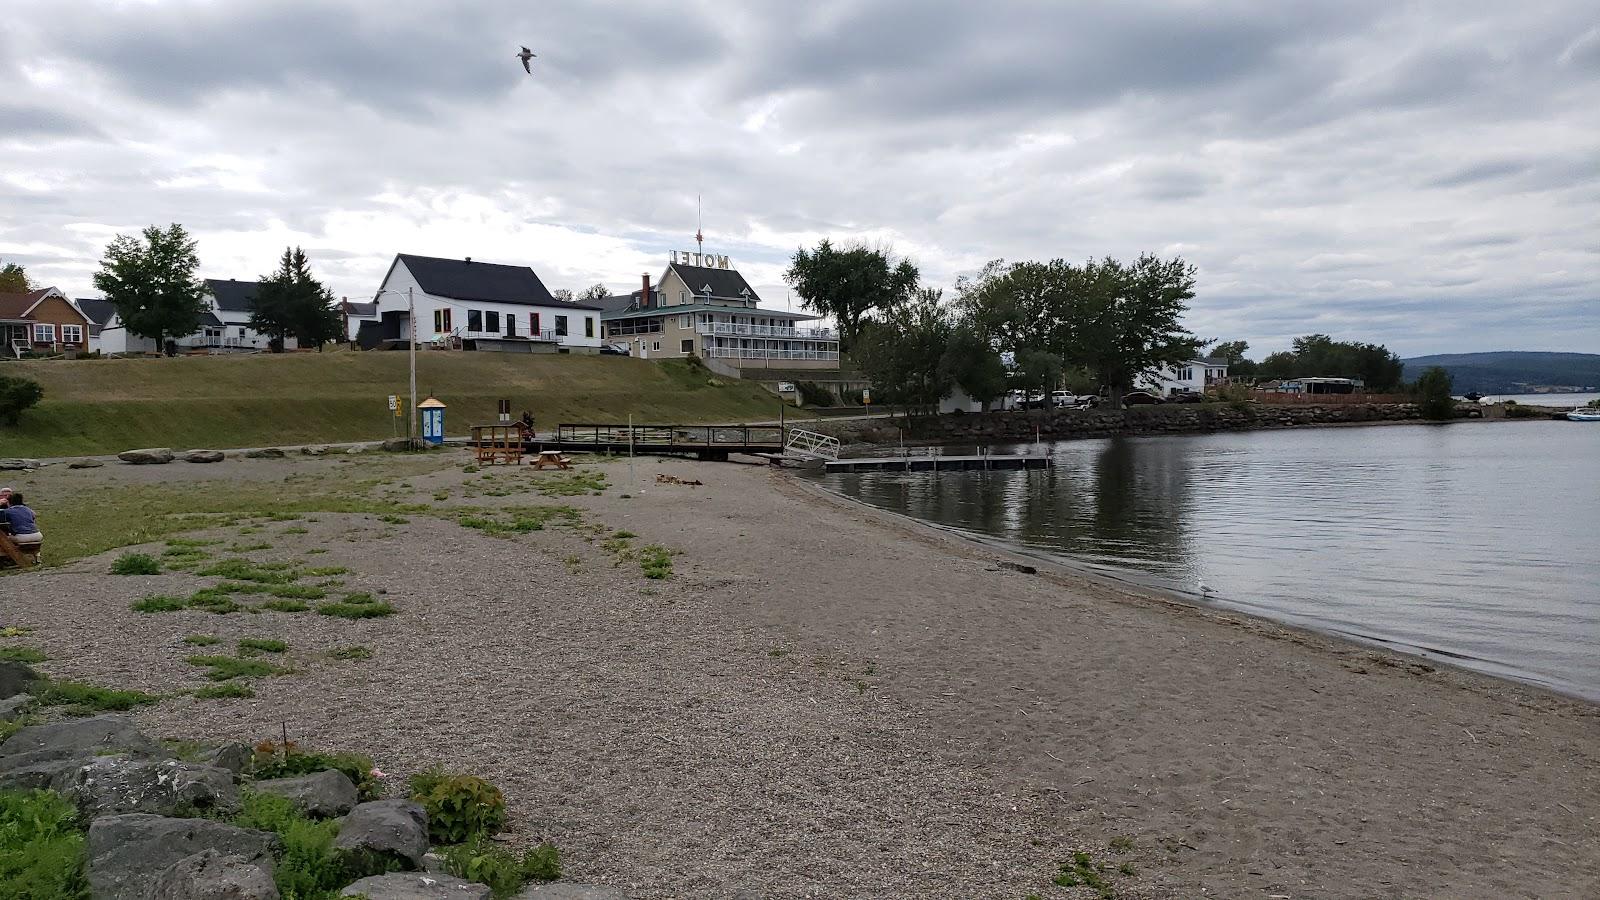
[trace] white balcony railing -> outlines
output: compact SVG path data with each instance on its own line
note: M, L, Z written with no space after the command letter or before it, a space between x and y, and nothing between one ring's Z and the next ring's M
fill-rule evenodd
M837 340L837 334L830 329L814 328L799 328L776 326L764 326L726 323L699 323L696 329L698 334L713 336L769 337L774 338L795 338L815 340Z
M558 343L561 337L555 330L542 330L536 334L521 330L511 333L465 329L458 329L456 335L469 340L486 339L490 340L499 339L519 339L539 342Z
M836 351L731 348L712 347L705 350L703 355L713 358L742 359L777 359L822 360L837 361L840 354Z

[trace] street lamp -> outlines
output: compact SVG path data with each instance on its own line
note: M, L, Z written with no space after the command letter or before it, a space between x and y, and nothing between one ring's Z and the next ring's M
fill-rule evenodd
M415 321L414 290L411 286L404 292L408 303L408 324L409 334L408 345L409 367L409 387L410 401L408 409L408 441L414 444L416 440L417 393L416 384L416 337L417 331ZM399 295L400 291L393 289L380 289L374 296L375 303L381 295L388 293Z

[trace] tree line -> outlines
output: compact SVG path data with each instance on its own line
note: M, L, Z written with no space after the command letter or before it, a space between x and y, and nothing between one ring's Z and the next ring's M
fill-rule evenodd
M785 275L808 309L832 317L839 326L840 343L888 403L915 413L933 408L956 387L985 407L1012 390L1049 390L1064 382L1106 392L1114 407L1142 374L1193 356L1203 344L1180 323L1194 292L1196 268L1179 257L1164 259L1146 253L1130 264L1108 257L1079 264L1062 260L988 263L976 277L958 279L951 302L945 303L942 290L921 286L917 266L885 249L857 245L841 249L824 239L814 250L797 250Z

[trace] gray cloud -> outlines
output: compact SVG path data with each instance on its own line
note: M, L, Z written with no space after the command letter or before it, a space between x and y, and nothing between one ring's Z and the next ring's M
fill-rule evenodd
M303 244L337 294L367 295L398 250L532 263L552 285L578 287L598 279L623 289L691 239L700 194L712 246L734 255L770 302L783 302L782 262L795 247L824 235L887 242L916 259L930 282L944 286L988 260L1181 253L1202 272L1190 324L1202 334L1246 338L1263 353L1313 329L1390 344L1403 352L1522 348L1590 350L1600 339L1597 291L1600 123L1591 111L1600 40L1590 9L1576 0L1543 5L1537 17L1493 3L1151 3L1077 6L1032 0L983 4L938 0L713 3L707 0L566 4L250 0L9 4L0 81L0 257L28 262L36 276L81 294L110 235L177 220L197 234L208 275L248 277L269 269L285 243ZM541 55L530 78L511 56L525 42Z

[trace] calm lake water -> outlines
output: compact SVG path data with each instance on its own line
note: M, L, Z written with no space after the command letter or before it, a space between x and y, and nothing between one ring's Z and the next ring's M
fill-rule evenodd
M825 486L862 501L1042 556L1281 620L1441 658L1494 674L1522 679L1600 700L1600 424L1533 421L1337 428L1075 441L1047 445L1056 467L1027 472L868 473L819 475Z

